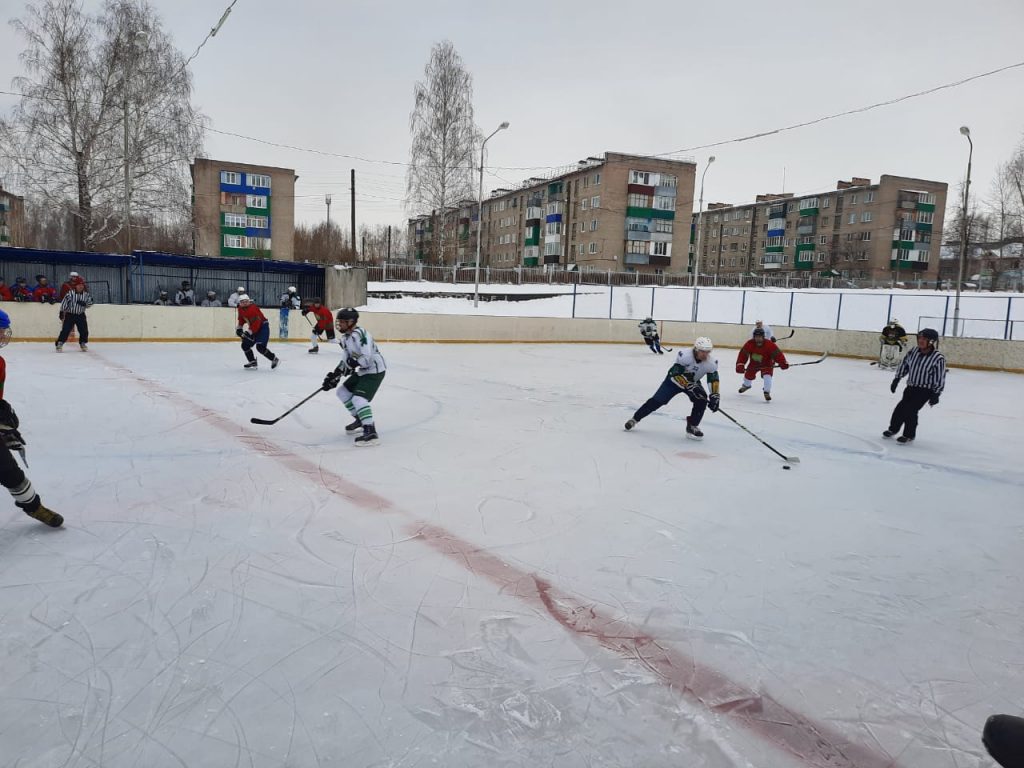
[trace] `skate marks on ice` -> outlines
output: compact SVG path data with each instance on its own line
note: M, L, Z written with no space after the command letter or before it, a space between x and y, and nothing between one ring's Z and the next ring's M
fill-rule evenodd
M205 407L179 396L176 403L203 417L205 423L241 441L257 453L273 459L306 479L312 479L363 511L396 514L406 519L405 531L477 577L493 582L503 594L512 596L551 617L585 648L600 647L629 664L641 667L686 700L736 724L804 764L818 768L879 768L897 765L885 751L851 743L846 736L827 725L814 722L779 703L765 692L749 689L690 656L663 645L658 639L591 602L559 589L553 583L496 556L442 528L426 523L407 511L397 508L387 499L277 445ZM541 697L532 702L513 696L503 699L505 717L522 729L528 724L550 728L563 711L556 701ZM109 363L146 390L159 385L127 368Z

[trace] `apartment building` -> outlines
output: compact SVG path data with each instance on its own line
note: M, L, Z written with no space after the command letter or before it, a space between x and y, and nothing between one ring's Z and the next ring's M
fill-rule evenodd
M293 169L289 169L200 158L191 165L193 191L194 254L201 256L261 258L290 261L294 260L294 208L296 175Z
M4 190L0 185L0 246L15 246L24 247L24 198Z
M934 279L938 273L939 252L947 190L946 183L884 174L876 185L870 179L855 177L848 181L839 181L835 190L810 195L776 194L758 195L753 203L738 205L711 203L701 217L701 275L771 274L780 275L806 275L809 271L852 278L873 279Z
M543 177L533 177L512 188L497 188L483 203L482 266L510 268L519 266L657 272L686 270L690 230L689 218L693 205L695 163L608 152L600 157L592 157ZM438 251L443 250L443 263L474 263L476 242L476 203L467 200L443 215L437 212L409 220L410 247L417 259L439 263ZM468 248L437 246L442 226L446 243L466 241Z

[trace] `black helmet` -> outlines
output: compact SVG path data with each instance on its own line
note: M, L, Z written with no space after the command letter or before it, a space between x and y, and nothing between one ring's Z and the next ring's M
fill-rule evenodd
M753 336L759 336L764 337L766 334L764 328L758 327L753 330Z
M935 329L929 328L924 328L918 332L917 336L926 338L933 344L938 342L939 338L939 334Z
M350 308L343 308L336 313L336 320L352 321L357 322L359 318L359 312L353 308L349 307Z

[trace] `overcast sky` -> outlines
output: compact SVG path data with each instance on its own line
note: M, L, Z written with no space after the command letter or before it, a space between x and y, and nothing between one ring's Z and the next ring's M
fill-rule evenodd
M562 166L607 150L654 154L754 133L911 93L1022 60L1023 0L932 1L928 3L734 0L728 3L669 0L528 3L524 2L239 0L223 28L192 63L197 102L215 128L288 144L396 163L360 162L277 148L210 133L206 143L208 157L295 168L298 175L297 219L311 223L325 217L324 193L334 193L333 217L348 219L349 168L356 168L359 222L397 224L404 222L404 164L408 159L408 120L413 88L436 41L451 38L474 79L476 118L485 133L506 119L512 127L489 142L490 188L534 175L516 166ZM781 188L799 194L834 188L836 179L887 173L947 181L953 189L963 178L968 147L957 128L969 124L975 144L972 190L987 194L996 167L1024 136L1024 67L957 88L776 136L692 153L702 164L710 153L718 157L707 176L705 200L739 203ZM180 48L191 54L230 0L151 0ZM0 30L0 81L5 89L20 69L21 41L6 24ZM7 18L22 13L22 3L3 0L0 13ZM0 115L10 110L14 98L0 95Z

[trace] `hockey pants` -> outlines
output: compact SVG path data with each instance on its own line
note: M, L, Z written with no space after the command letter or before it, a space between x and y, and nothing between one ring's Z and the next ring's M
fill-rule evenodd
M895 408L890 419L889 432L897 433L903 428L903 435L909 438L915 438L918 422L918 413L928 401L933 393L927 388L906 386L901 400Z
M688 424L695 427L699 425L707 406L707 395L700 383L690 390L685 390L680 387L670 378L666 378L654 395L645 402L634 414L634 420L639 421L670 402L675 396L681 393L686 394L692 402L692 407L690 415L687 419Z
M256 358L252 351L253 345L259 353L268 359L273 360L276 356L268 350L267 346L269 339L269 325L264 324L256 334L243 337L241 347L246 357L249 362L254 362Z
M773 377L772 369L767 369L753 368L747 368L744 374L744 380L741 386L745 389L750 388L755 380L758 371L760 371L763 379L763 391L767 393L771 393Z

